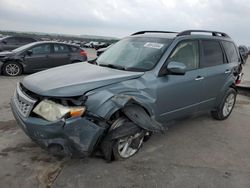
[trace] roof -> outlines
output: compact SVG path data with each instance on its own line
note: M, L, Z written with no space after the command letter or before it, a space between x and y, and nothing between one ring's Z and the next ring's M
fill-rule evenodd
M176 37L177 35L177 33L145 33L141 34L131 35L131 37L145 37L160 38L167 38L171 39Z
M34 44L32 45L39 44L61 44L74 46L78 47L79 45L62 42L52 41L38 41L31 44Z

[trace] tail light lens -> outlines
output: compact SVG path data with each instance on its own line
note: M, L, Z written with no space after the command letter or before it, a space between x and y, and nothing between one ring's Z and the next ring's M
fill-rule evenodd
M81 56L87 56L87 52L85 50L81 50L80 53Z
M241 80L236 80L236 83L237 85L241 83Z
M243 73L240 73L237 78L235 82L237 85L240 84L243 76Z

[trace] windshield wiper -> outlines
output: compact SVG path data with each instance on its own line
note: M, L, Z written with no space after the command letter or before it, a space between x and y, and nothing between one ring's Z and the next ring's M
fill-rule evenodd
M126 68L122 66L118 65L110 64L99 64L99 66L112 68L122 70L126 70Z

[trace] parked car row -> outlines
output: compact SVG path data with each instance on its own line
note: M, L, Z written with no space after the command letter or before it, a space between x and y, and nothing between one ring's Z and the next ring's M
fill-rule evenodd
M82 47L89 48L93 48L97 50L101 48L105 48L109 46L110 44L111 43L100 42L96 42L92 41L81 45Z

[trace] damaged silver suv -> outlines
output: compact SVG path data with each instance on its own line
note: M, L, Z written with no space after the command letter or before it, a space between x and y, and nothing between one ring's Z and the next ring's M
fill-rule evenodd
M83 156L90 155L94 150L99 149L107 160L128 158L134 155L140 148L143 142L154 132L163 132L170 121L204 111L209 111L215 119L222 120L227 118L233 109L237 94L236 84L240 82L242 61L235 44L227 34L213 31L189 30L178 33L163 31L143 31L135 33L121 40L106 51L92 63L79 63L46 70L26 77L18 84L14 95L11 99L11 105L13 113L19 125L28 136L42 147L57 155L78 155Z

